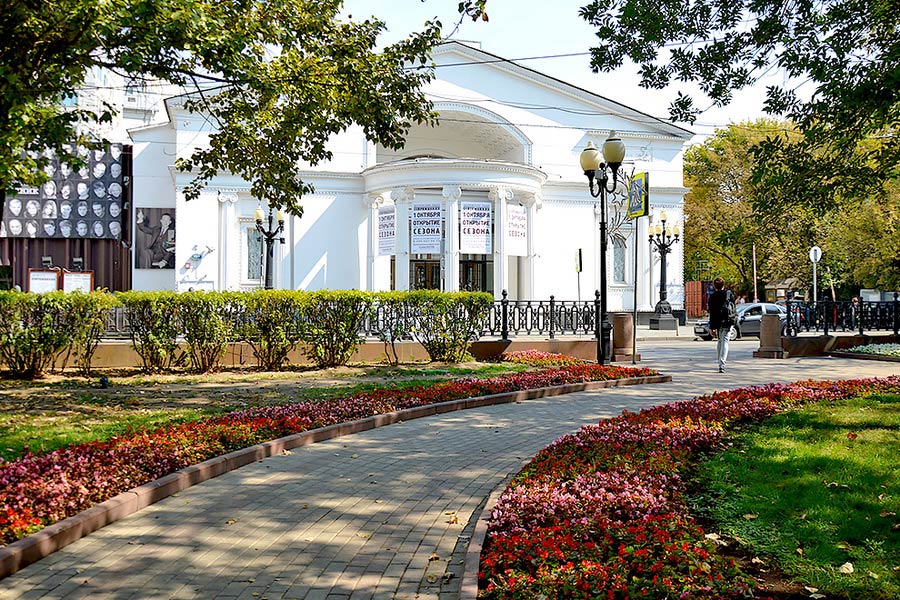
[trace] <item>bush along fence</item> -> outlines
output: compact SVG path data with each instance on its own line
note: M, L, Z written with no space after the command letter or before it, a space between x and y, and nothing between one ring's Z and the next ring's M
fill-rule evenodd
M562 367L483 378L469 378L401 389L383 389L338 399L253 408L220 416L117 437L113 439L69 446L41 455L28 453L17 460L0 465L0 543L7 544L128 490L190 465L246 447L304 431L405 409L458 399L577 383L658 375L653 369L603 366L585 363ZM542 365L558 362L548 355L540 357ZM516 359L529 365L527 357Z
M0 291L0 362L14 378L37 378L59 361L71 358L86 374L90 371L90 357L105 331L104 325L114 307L123 313L128 332L145 372L156 373L178 367L204 373L218 368L229 343L246 342L251 347L259 368L277 371L286 364L288 355L301 343L306 344L306 356L321 368L346 364L368 331L384 342L388 361L397 364L396 342L412 338L422 343L432 360L459 361L466 353L469 343L479 338L494 299L485 293L423 291L373 293L357 291L317 291L261 290L252 292L138 292L74 294L55 293L38 295L12 291Z
M771 384L719 392L689 401L664 405L589 425L541 450L505 490L491 514L487 540L481 555L479 598L490 600L515 600L523 598L615 599L698 598L737 599L753 597L754 580L740 570L733 560L716 552L716 544L689 514L683 477L694 461L721 445L726 428L767 418L781 410L808 402L836 400L864 394L900 391L900 376L881 379Z

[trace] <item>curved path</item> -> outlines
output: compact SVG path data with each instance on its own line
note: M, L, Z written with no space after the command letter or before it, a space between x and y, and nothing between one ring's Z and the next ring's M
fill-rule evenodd
M0 599L60 598L121 599L388 599L393 598L447 600L459 598L462 562L473 524L487 496L540 448L578 427L621 412L747 384L815 378L830 379L900 374L900 364L835 358L751 359L757 341L734 342L728 373L716 373L713 343L683 341L642 344L643 364L674 376L671 383L609 389L451 413L389 426L296 449L291 454L267 459L197 485L93 534L1 581Z

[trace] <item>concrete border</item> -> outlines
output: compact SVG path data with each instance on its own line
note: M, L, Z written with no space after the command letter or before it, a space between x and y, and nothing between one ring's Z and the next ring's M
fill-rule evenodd
M580 383L516 391L438 403L387 413L295 434L232 452L185 468L122 493L77 514L53 524L32 535L0 548L0 580L103 527L126 517L146 507L185 489L246 465L297 447L356 433L404 421L461 410L607 388L635 385L668 382L673 379L670 375L649 376Z
M521 467L517 473L505 479L492 491L478 516L465 556L460 591L459 600L476 600L478 595L478 574L480 570L480 559L487 533L490 516L494 508L514 477L526 466L531 459L524 460Z
M900 357L882 355L858 353L844 352L837 351L835 352L827 352L826 355L833 357L875 361L892 362L900 362Z

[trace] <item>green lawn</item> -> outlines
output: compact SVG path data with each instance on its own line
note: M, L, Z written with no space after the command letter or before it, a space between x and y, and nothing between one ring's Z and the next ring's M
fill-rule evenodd
M885 395L834 403L819 403L775 417L734 436L732 448L702 464L698 481L704 491L693 498L698 513L713 520L712 531L736 538L752 556L774 564L802 584L817 589L829 598L884 600L900 598L900 478L900 395Z
M98 389L96 380L56 377L49 381L6 381L0 389L0 460L15 460L26 447L40 454L66 445L96 440L104 440L131 430L152 429L171 423L190 421L254 406L311 401L347 396L380 388L408 387L463 377L488 377L504 373L526 370L526 366L509 363L471 363L463 365L444 365L426 364L397 367L366 366L335 370L262 373L254 371L227 371L208 375L110 376L110 388Z

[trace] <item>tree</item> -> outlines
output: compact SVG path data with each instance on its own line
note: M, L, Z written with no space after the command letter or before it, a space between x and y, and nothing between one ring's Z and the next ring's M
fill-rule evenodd
M250 182L253 196L299 215L303 211L299 199L312 188L296 176L299 161L314 165L332 157L325 145L330 136L357 122L369 138L389 148L399 148L411 123L430 122L435 117L420 87L434 76L430 68L414 69L410 65L426 66L430 49L440 41L440 22L427 22L423 31L376 52L375 43L385 24L375 19L356 23L339 19L340 0L245 0L230 2L207 0L132 0L120 3L100 0L53 0L37 3L24 0L6 0L0 7L0 167L0 190L13 190L17 185L40 183L47 158L41 152L48 148L78 166L69 142L92 143L81 125L112 119L112 106L95 113L62 108L62 101L79 90L88 69L102 66L130 78L152 77L192 89L186 103L187 109L204 113L217 126L207 146L178 161L178 167L197 176L184 192L190 200L219 171L233 172ZM477 3L459 7L464 15L476 9Z
M754 180L787 188L813 202L822 202L839 187L846 193L868 193L873 186L897 177L900 160L900 23L896 4L882 0L833 0L786 2L779 0L593 0L579 11L582 17L597 28L598 46L592 49L592 69L605 72L622 66L627 58L638 65L644 87L661 89L674 81L693 82L717 105L728 104L734 91L752 84L774 68L783 69L795 87L785 85L768 87L765 108L771 115L781 115L796 123L804 136L794 139L779 137L761 141L756 147ZM670 108L670 118L693 123L699 113L692 96L680 91ZM798 91L799 83L812 90L811 98L803 100ZM850 163L847 156L854 153L860 160Z

